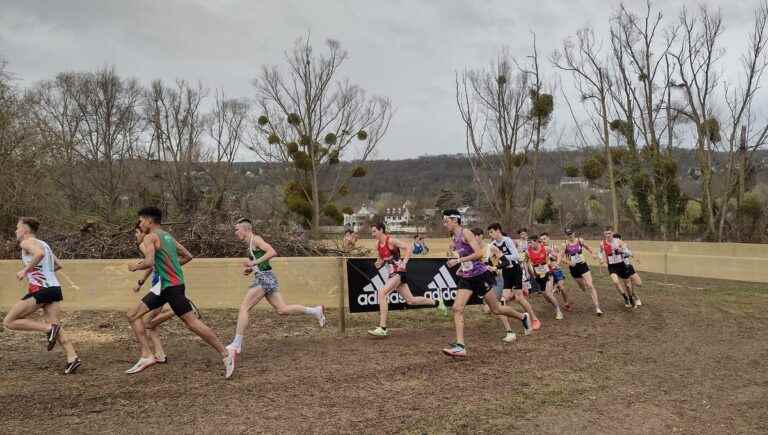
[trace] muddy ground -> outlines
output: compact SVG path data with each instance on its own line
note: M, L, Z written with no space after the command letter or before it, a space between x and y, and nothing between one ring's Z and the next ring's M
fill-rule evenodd
M281 317L269 311L256 310L234 378L225 382L219 357L174 319L163 327L170 362L133 376L122 374L137 358L134 342L120 312L79 311L65 304L64 326L77 345L84 364L77 375L63 376L63 351L44 352L42 335L1 331L0 340L0 432L111 433L487 433L768 433L768 288L764 285L644 274L643 307L628 312L603 277L597 279L606 315L598 319L592 314L588 297L569 284L577 302L574 312L557 322L543 300L535 300L544 324L541 330L512 344L502 343L500 323L475 307L469 310L467 328L468 359L456 360L443 356L439 350L453 339L452 320L437 317L430 309L391 313L391 337L382 341L367 337L365 331L376 324L374 315L349 315L347 335L338 334L338 312L330 312L332 326L322 331L306 316ZM204 311L204 317L225 341L231 339L236 319L235 310Z

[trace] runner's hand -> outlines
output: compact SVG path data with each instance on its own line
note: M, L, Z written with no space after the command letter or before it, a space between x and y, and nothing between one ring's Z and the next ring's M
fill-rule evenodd
M26 274L26 269L23 269L18 272L17 271L16 277L19 281L23 280Z
M247 276L253 273L253 268L248 267L244 269L243 274L245 276Z
M138 270L138 266L140 263L141 262L133 264L132 264L128 266L128 270L132 272L134 272Z
M248 260L243 263L243 266L246 268L250 268L252 269L255 265L256 264L252 261Z
M137 284L135 285L134 285L133 289L132 289L134 293L140 292L139 291L141 288L141 286Z
M383 265L383 262L380 260L376 260L374 264L376 269L380 269Z
M459 264L459 263L458 259L449 259L447 262L447 266L450 268L454 267Z

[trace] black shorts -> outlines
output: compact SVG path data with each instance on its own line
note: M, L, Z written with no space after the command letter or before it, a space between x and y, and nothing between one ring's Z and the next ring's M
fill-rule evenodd
M502 269L503 285L503 289L522 289L522 269L518 263L511 263L513 264L509 267Z
M61 287L57 286L50 287L42 288L37 291L32 293L28 293L22 297L22 301L33 297L38 305L43 305L52 303L57 302L61 302L63 298Z
M548 283L553 281L553 276L551 272L548 272L545 276L541 277L535 274L534 280L536 285L531 287L531 293L545 292Z
M161 290L160 295L150 292L145 295L142 299L142 301L150 311L161 307L167 302L175 314L180 317L193 310L192 305L185 295L185 285L181 283L181 285L169 287Z
M495 275L490 272L485 272L485 273L472 277L458 277L457 283L458 289L471 290L478 298L483 298L488 291L492 290L495 279Z
M630 273L630 269L626 264L622 262L622 263L613 264L609 264L608 267L609 274L611 275L615 274L622 279L627 279L634 274L634 268L632 268L632 273Z
M626 266L626 272L627 276L623 279L628 279L632 276L636 274L636 270L634 269L633 265L629 264L627 265Z
M569 269L571 276L576 279L582 278L584 274L588 273L590 270L588 265L585 261L577 264L574 266L570 266Z

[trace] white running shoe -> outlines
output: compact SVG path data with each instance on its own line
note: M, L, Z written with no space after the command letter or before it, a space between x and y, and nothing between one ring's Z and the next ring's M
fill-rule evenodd
M508 332L507 332L505 336L502 340L502 341L507 343L514 342L516 339L517 338L515 333L510 331Z
M236 363L236 358L237 352L232 349L228 349L228 356L223 359L225 370L225 379L229 379L234 372Z
M127 374L135 374L140 372L156 363L155 357L151 357L147 358L141 358L136 362L137 363L125 372Z
M226 348L229 352L229 350L233 351L237 354L240 354L242 350L241 346L237 346L234 342L226 346Z
M321 328L325 327L327 323L327 320L324 313L325 308L324 305L321 305L315 308L319 310L319 312L318 321Z
M389 336L389 331L379 326L373 330L369 330L368 333L369 334L376 337L385 337Z
M604 314L600 307L596 307L595 310L595 312L598 317L603 315Z
M638 298L636 298L635 301L635 307L639 307L642 306L642 303L640 299Z
M562 312L561 310L557 310L556 312L555 319L558 320L563 320L564 317Z

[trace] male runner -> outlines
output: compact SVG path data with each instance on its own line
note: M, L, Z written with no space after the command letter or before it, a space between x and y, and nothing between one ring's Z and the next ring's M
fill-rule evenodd
M312 308L299 305L286 305L279 291L277 279L270 264L270 260L278 255L276 250L261 237L253 232L252 222L245 217L237 221L235 225L235 236L247 245L248 260L244 264L245 268L243 274L247 276L253 273L253 280L247 293L240 306L234 339L226 348L241 354L244 334L249 322L249 311L265 297L278 315L304 314L315 317L318 321L321 328L326 325L326 319L324 313L324 306L317 306Z
M540 241L539 236L533 235L529 237L528 252L529 272L534 278L539 287L538 291L543 293L544 297L552 305L555 310L555 320L563 320L563 315L559 303L554 295L554 286L552 273L549 264L549 252L546 247Z
M547 249L549 253L549 264L553 279L555 291L561 295L564 304L563 309L568 312L572 312L572 309L565 286L565 276L560 266L562 260L561 255L557 248L556 244L551 242L548 233L542 232L539 236L541 242Z
M591 272L584 258L583 252L585 250L597 260L597 257L590 247L584 243L583 239L577 237L572 229L566 229L565 232L567 239L563 246L563 251L565 260L569 266L570 273L583 291L589 290L594 307L597 316L602 316L603 312L600 307L598 295L592 279Z
M16 274L18 280L28 279L28 293L10 309L3 321L3 326L9 330L22 331L34 331L46 333L47 339L47 351L52 350L57 342L63 347L66 353L67 363L64 370L64 374L73 374L81 366L81 362L72 344L66 337L60 325L60 303L63 299L62 291L55 272L63 268L47 243L36 238L36 234L39 229L40 224L35 218L27 217L20 217L17 223L15 234L21 248L21 256L24 267ZM27 318L41 308L50 324Z
M624 260L625 244L619 239L614 238L612 227L608 226L604 230L603 235L604 239L601 243L601 247L599 255L602 264L607 264L609 275L615 287L623 297L625 307L632 308L635 306L635 302L631 287L626 287L626 282L630 277L629 270Z
M464 332L464 308L473 294L484 299L493 314L517 318L522 322L525 335L531 334L530 314L526 313L521 313L509 307L500 305L493 290L493 278L481 260L483 253L473 233L469 230L462 227L460 213L455 208L443 211L443 225L452 235L452 248L460 257L448 260L447 265L450 269L460 264L458 275L458 286L457 295L453 305L454 320L456 331L456 341L448 348L443 349L444 354L455 357L466 357L466 350Z
M642 287L642 280L632 264L631 259L633 255L628 245L624 241L625 248L622 255L627 268L627 274L630 278L625 280L625 286L632 289L630 293L634 296L634 307L640 307L642 303L637 293L636 288ZM620 234L614 234L613 237L623 241Z
M434 306L441 310L446 310L441 300L434 300L421 296L417 297L413 295L407 282L407 264L411 255L411 248L408 244L389 236L383 223L375 223L371 229L371 234L376 243L378 257L375 263L377 270L387 265L388 277L384 286L378 290L378 300L380 317L379 326L367 333L376 337L386 337L390 335L387 329L389 295L393 290L400 294L408 305L427 306Z
M502 301L516 301L531 316L532 322L532 329L537 330L541 328L541 323L528 300L528 291L523 289L523 258L520 254L514 241L504 234L499 223L494 223L488 226L489 234L492 240L492 244L501 254L501 265L503 281L503 288Z
M485 243L484 238L484 231L480 228L473 228L471 231L475 236L480 246L483 256L481 260L493 277L493 289L496 294L496 297L503 306L506 302L502 299L504 283L502 275L501 264L503 254L491 243ZM505 342L512 342L516 340L516 335L513 331L508 317L504 315L497 315L505 329L505 335L501 340ZM484 313L491 314L490 308L484 303L482 307Z
M148 292L138 304L127 313L128 320L140 345L141 357L137 365L142 366L155 364L155 359L151 351L142 318L147 313L168 303L175 314L181 318L187 328L201 338L221 355L225 370L225 378L231 378L235 368L235 352L224 347L214 332L195 315L189 300L185 297L185 282L181 265L191 260L193 255L160 226L162 221L162 213L157 207L145 207L138 212L142 231L146 233L143 242L144 260L129 266L129 271L145 270L154 268L160 278L160 294Z

